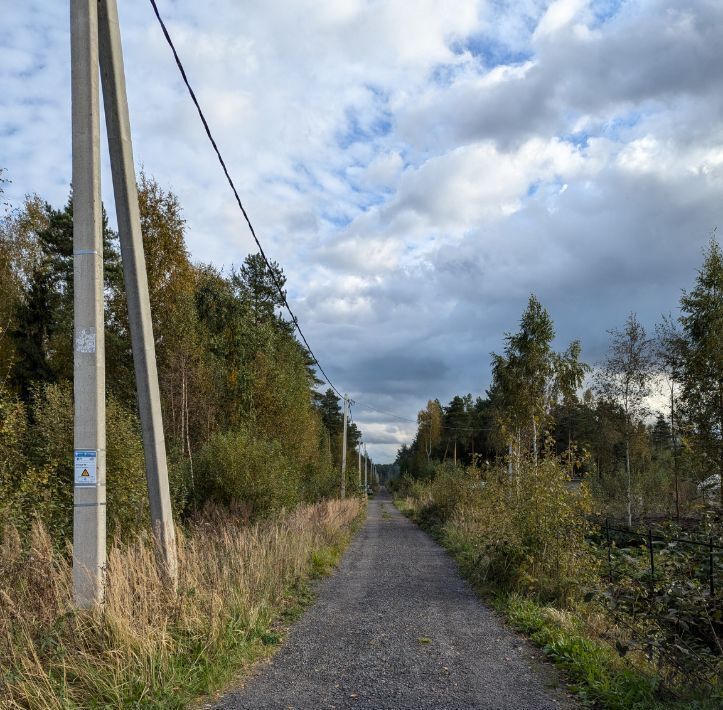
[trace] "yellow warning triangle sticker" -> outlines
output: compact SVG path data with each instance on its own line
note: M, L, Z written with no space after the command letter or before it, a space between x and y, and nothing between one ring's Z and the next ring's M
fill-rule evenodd
M81 475L83 477L87 477L90 475L87 469L84 469Z

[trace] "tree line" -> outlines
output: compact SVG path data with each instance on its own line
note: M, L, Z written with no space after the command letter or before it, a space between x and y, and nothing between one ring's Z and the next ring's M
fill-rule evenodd
M554 350L555 327L549 312L532 294L515 333L506 333L503 353L491 353L491 385L483 396L455 396L447 405L432 399L418 415L418 428L413 442L400 448L396 459L401 473L416 478L431 477L440 462L488 469L501 463L511 477L524 459L554 455L567 462L570 478L586 478L606 513L624 517L630 525L635 517L664 514L678 518L706 500L723 502L723 254L716 238L712 238L704 251L703 261L692 289L681 294L678 317L664 316L649 333L633 311L621 326L610 330L608 350L604 360L592 366L581 360L581 344L576 339L561 351Z
M146 174L140 174L138 190L174 509L180 519L210 504L234 505L250 517L339 493L342 423L340 403L331 388L322 394L312 358L295 337L293 325L281 316L282 297L276 284L285 285L285 276L277 263L268 267L259 254L249 254L239 268L224 272L211 265L192 262L186 244L186 227L179 199ZM25 530L38 517L60 542L68 539L72 523L73 375L73 224L72 199L58 209L36 195L29 195L21 206L7 209L0 221L0 527L9 522ZM109 532L124 537L148 524L145 477L126 304L118 240L103 214L107 420L107 484ZM349 455L355 457L361 434L353 423L348 429ZM347 490L354 490L356 474L349 471Z

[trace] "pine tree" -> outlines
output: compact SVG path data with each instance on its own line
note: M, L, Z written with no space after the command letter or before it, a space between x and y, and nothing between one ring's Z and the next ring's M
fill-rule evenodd
M455 466L458 462L459 455L458 446L466 441L469 436L469 410L471 407L471 395L466 395L465 397L455 396L444 409L444 418L443 422L445 439L445 460L450 446L452 447L453 457Z
M247 256L238 272L235 272L232 278L237 285L242 299L248 303L256 324L272 320L275 315L275 310L283 305L286 294L284 287L286 279L280 266L275 262L271 262L270 269L260 253L255 253Z
M333 435L341 433L343 426L343 416L340 405L340 401L332 389L328 388L320 399L319 408L323 423L329 433Z
M651 442L654 449L658 452L669 450L671 441L671 431L670 426L662 413L658 413L656 419L655 424L651 427L650 432Z

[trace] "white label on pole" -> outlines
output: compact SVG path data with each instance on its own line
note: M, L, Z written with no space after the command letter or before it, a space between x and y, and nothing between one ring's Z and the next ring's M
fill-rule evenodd
M97 452L93 450L76 450L74 453L74 480L76 486L95 486L97 483L96 470L97 472Z
M96 335L94 329L80 329L76 334L76 339L75 350L79 353L95 353L96 349Z

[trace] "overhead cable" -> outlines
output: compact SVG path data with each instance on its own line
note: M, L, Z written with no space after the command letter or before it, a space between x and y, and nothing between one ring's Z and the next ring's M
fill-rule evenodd
M293 324L313 361L328 384L339 398L343 398L342 394L332 382L313 351L302 329L298 319L289 304L282 286L278 279L262 246L232 178L203 111L189 80L173 41L157 6L156 0L150 0L155 15L165 38L170 48L183 81L194 104L204 128L206 134L211 144L255 243L273 281L282 302L290 316ZM395 414L363 403L357 402L366 408L405 422L417 423L417 420Z
M331 388L339 397L343 396L330 380L310 346L302 330L298 320L287 300L286 295L264 251L259 239L243 204L220 151L211 131L208 123L190 83L173 41L161 16L157 5L156 0L150 0L154 12L166 40L171 50L185 85L196 108L208 138L214 150L238 205L241 211L262 258L277 289L282 302L289 314L293 323L310 355L322 375Z
M356 403L363 407L363 408L372 410L378 413L384 414L400 420L406 422L417 423L417 420L401 416L391 412L379 409L362 401L356 400Z

